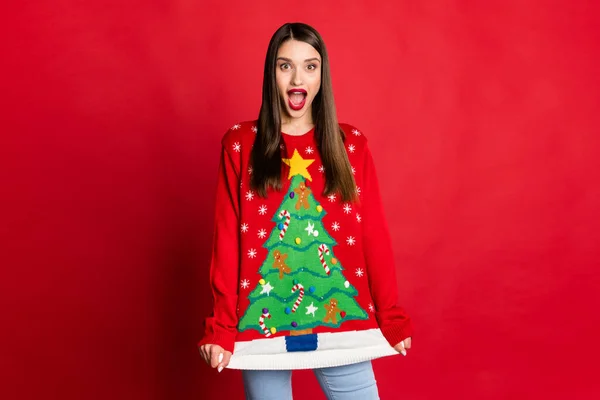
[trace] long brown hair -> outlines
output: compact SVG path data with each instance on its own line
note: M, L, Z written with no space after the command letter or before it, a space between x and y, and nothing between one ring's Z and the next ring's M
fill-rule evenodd
M280 146L283 140L281 133L281 104L276 81L276 65L277 53L281 45L288 40L302 41L314 47L321 57L321 87L312 104L312 116L315 127L315 137L325 171L325 195L338 192L343 201L352 201L357 198L354 178L344 145L346 136L338 124L331 81L329 60L323 39L315 29L303 23L286 23L275 32L270 41L265 61L263 82L262 101L257 125L258 129L252 150L250 162L253 168L250 184L261 197L266 197L269 187L278 191L282 189L281 176L281 162Z

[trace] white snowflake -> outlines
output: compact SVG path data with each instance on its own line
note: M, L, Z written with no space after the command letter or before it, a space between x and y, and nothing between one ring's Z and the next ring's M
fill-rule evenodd
M239 142L235 142L232 147L233 147L233 150L237 152L240 152L241 148L241 146Z
M250 200L254 199L254 192L250 190L250 191L247 192L245 196L246 200L250 201Z
M326 172L325 171L325 167L322 165L318 167L318 171L322 173Z
M340 229L340 224L337 222L333 222L331 228L332 226L332 230L337 231Z
M230 129L235 130L236 130L240 128L241 126L240 124L236 124Z
M307 231L309 236L312 235L314 235L315 230L314 229L314 222L312 225L310 221L308 221L307 227L303 230Z
M249 249L247 254L249 258L253 258L252 259L256 257L257 253L257 252L254 248L250 248L252 249Z
M336 194L330 194L328 197L329 201L332 202L336 201Z
M242 233L244 233L248 232L249 228L249 225L246 223L242 223L240 228Z
M241 281L241 286L243 289L247 289L250 285L250 281L247 279L245 279Z
M260 239L264 239L267 235L267 231L264 229L260 229L258 232L258 236Z
M355 151L355 146L352 144L351 143L348 147L348 151L351 153L354 153Z
M251 174L253 173L253 169L252 166L249 166L248 169L248 173Z
M360 197L361 193L361 188L357 186L356 188L356 192Z
M267 212L267 206L265 205L261 205L258 210L259 214L261 215L265 215Z
M355 136L359 136L361 135L360 131L359 131L356 129L355 128L352 132Z
M364 271L360 268L357 268L355 272L356 276L358 277L362 277L364 275Z
M256 126L252 126L251 130L255 133L257 133L257 127Z
M307 148L306 146L305 153L308 154L309 154L309 155L314 153L314 149L310 146L308 146Z
M349 246L353 246L356 242L356 240L353 236L349 236L346 241Z
M369 312L373 313L375 310L375 308L371 302L370 304L369 302L368 307Z
M285 149L285 145L283 144L284 143L280 144L280 149L283 150Z
M345 203L343 207L343 209L346 214L350 214L352 210L352 208L350 204L349 203Z
M354 166L351 166L352 173L355 174L356 174L356 170Z
M356 217L357 222L359 222L359 224L362 220L362 216L361 218L360 213L359 215L357 212Z

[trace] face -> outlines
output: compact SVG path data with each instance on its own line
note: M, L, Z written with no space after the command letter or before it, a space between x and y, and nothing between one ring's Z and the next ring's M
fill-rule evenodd
M312 121L312 103L321 86L321 57L314 47L302 41L288 40L281 45L278 51L276 65L276 80L282 106L282 120L287 121L295 120L297 121L308 120Z

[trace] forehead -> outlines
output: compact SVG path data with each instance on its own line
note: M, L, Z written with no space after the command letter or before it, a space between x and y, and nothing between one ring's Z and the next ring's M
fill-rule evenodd
M307 43L302 41L292 40L288 40L280 46L278 50L277 57L281 57L302 61L306 59L312 58L316 58L320 59L320 56L318 52L314 47Z

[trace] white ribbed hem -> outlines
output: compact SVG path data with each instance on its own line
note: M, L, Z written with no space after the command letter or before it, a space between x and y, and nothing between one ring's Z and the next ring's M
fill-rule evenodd
M287 352L286 348L285 337L280 337L269 339L258 339L251 341L235 343L234 352L227 368L245 370L289 370L322 368L346 365L398 354L389 344L379 329L345 332L325 333L318 334L318 350L295 352Z

